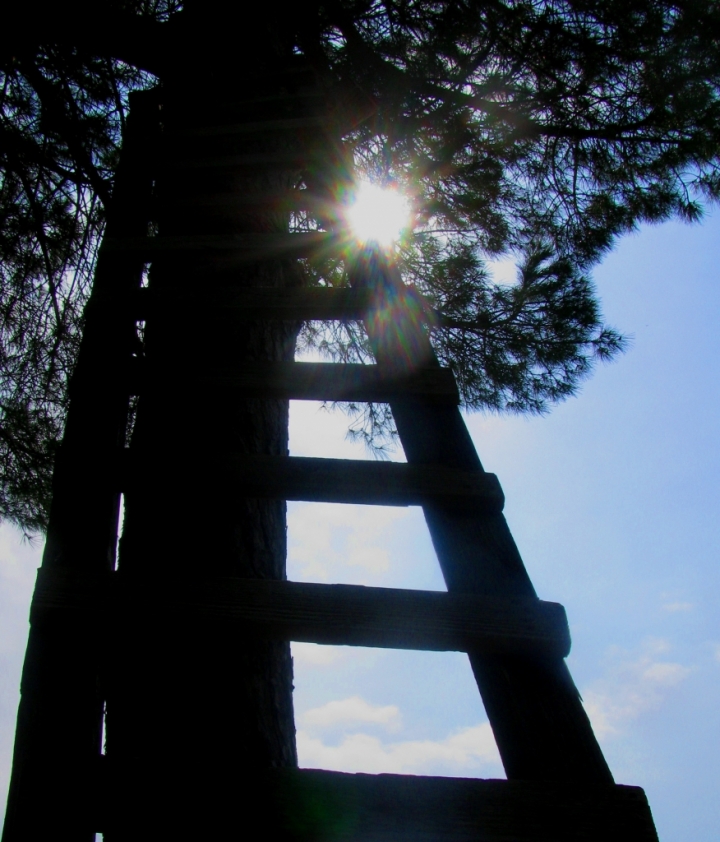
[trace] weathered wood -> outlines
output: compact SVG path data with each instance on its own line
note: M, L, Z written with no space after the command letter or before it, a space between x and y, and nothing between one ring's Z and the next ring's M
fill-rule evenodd
M557 781L611 784L613 779L565 662L559 658L511 657L470 652L470 660L508 777L516 780ZM535 597L535 591L501 511L444 504L428 499L422 507L449 591L509 597ZM482 466L458 407L398 399L389 402L408 463L415 465L441 464L449 468L483 471ZM365 323L378 364L390 366L410 348L430 360L434 357L427 335L414 319L399 311L395 319L379 323L371 318ZM404 287L399 271L379 254L366 252L350 267L351 283L380 290L385 288L390 298Z
M324 232L278 233L222 235L137 237L116 238L108 237L104 239L100 250L101 254L131 254L145 261L150 261L158 254L189 252L230 253L239 260L256 260L272 258L287 258L310 257L323 253L337 253L343 248L344 238Z
M320 287L275 289L270 287L241 290L235 288L219 289L200 295L191 295L175 292L168 294L145 288L137 290L121 298L116 295L97 296L93 301L92 308L108 308L121 313L134 320L146 320L160 313L180 312L190 310L204 317L211 313L213 318L226 317L234 321L270 319L294 321L346 321L361 320L377 307L378 297L369 289ZM437 322L437 316L428 304L422 303L419 295L413 291L409 297L417 318ZM395 306L402 307L402 300ZM423 308L428 313L425 318Z
M320 129L335 124L324 115L315 116L240 122L234 122L168 131L165 135L168 139L191 137L214 137L237 136L252 134L264 134L268 133L304 131L310 129Z
M355 775L315 770L279 770L267 777L274 784L276 808L273 812L281 829L277 837L300 841L321 839L327 842L611 842L657 842L657 836L644 792L639 787L564 785L506 781L388 775Z
M241 390L246 397L283 398L300 400L388 402L391 398L421 396L428 400L453 404L459 404L459 393L451 370L439 367L416 370L408 374L400 375L396 372L387 372L375 365L255 361L233 371L200 372L192 369L180 371L157 370L140 366L134 379L133 390L135 394L141 394L149 389L154 392L171 390L180 393L186 390L188 382L192 382L204 389Z
M570 636L564 609L561 605L535 600L503 600L438 592L370 587L231 578L208 578L149 580L126 579L116 573L101 579L90 579L47 570L39 574L30 619L37 620L57 610L95 614L101 620L119 621L115 631L126 639L128 624L178 621L185 624L204 619L227 621L240 631L274 639L299 641L330 645L346 645L436 651L537 652L565 657L570 651Z
M301 457L283 457L249 454L192 451L180 454L143 453L132 448L119 455L119 483L123 492L139 487L165 489L179 484L220 483L225 494L231 497L268 497L288 500L406 506L419 505L430 500L450 502L461 509L466 502L489 512L500 512L504 504L504 496L497 477L491 473L458 470L440 465L414 465L399 463Z
M125 770L108 759L100 763L94 779L102 797L95 823L98 830L109 831L118 828L143 828L145 835L132 834L138 842L157 839L159 829L166 835L173 827L186 833L182 838L192 839L192 828L234 835L244 827L248 813L262 817L263 835L288 842L659 842L644 790L634 786L566 784L421 776L350 774L309 769L280 769L259 773L240 790L225 784L219 775L188 783L181 770L166 767L160 753L151 762ZM236 807L236 826L213 825L213 819L229 798ZM153 815L153 828L137 821Z
M217 155L210 157L169 158L162 154L158 163L160 169L184 169L188 170L230 168L260 168L267 167L290 168L307 166L311 159L311 155L305 151L288 151L286 152L258 152L254 153Z
M89 842L95 837L86 817L69 815L66 809L69 799L83 789L83 769L101 751L103 704L99 671L104 640L90 633L81 618L56 617L54 621L34 625L30 632L23 672L12 772L3 836L4 842L22 842L50 838ZM119 311L96 309L97 299L124 301L141 284L143 266L133 255L122 255L113 260L104 255L98 261L83 335L71 384L71 401L66 420L62 448L55 465L53 495L42 567L89 572L110 570L114 566L120 496L95 469L101 455L125 442L129 395L116 387L135 339L135 326ZM144 155L160 116L152 92L130 93L131 101L107 224L109 235L134 236L148 229L148 198L154 183Z
M208 214L225 214L231 211L245 212L271 208L278 213L287 213L307 210L319 215L337 213L337 203L317 195L306 189L293 190L252 192L248 191L219 193L214 191L202 196L180 197L175 201L164 203L159 200L154 204L155 209L160 212L167 208L201 207Z
M199 297L178 294L163 295L149 289L140 290L125 305L119 304L116 298L105 300L108 307L129 306L134 312L136 319L143 320L162 310L166 311L188 309L204 313L211 311L214 318L224 315L233 320L273 319L294 321L307 320L358 320L363 318L371 307L375 297L371 291L346 288L315 287L291 289L258 288L239 291L235 289L230 290L224 295L216 293Z
M236 99L219 102L215 99L208 100L206 117L216 122L219 114L221 120L240 121L255 106L272 106L272 115L282 110L283 105L290 109L299 108L305 117L309 107L324 103L327 97L325 92L314 86L293 86L294 90L279 90L273 93L265 93L253 95L241 95ZM170 95L166 94L165 99L165 105L176 110L175 118L172 124L176 127L181 125L181 117L184 101L180 102ZM196 117L202 117L202 104L198 104Z

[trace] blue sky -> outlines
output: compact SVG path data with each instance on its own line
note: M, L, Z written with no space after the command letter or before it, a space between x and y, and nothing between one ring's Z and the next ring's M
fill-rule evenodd
M506 494L506 515L540 596L566 605L574 641L570 665L617 781L645 787L663 842L714 842L720 834L720 800L714 795L720 770L720 630L719 620L720 384L716 372L720 357L720 212L699 227L668 223L625 238L594 273L608 322L632 336L632 347L619 361L599 368L578 395L543 418L470 416L468 423L485 467L498 474ZM294 645L298 742L302 765L362 771L500 777L503 770L464 654L404 652ZM444 588L420 510L292 503L289 515L291 579L440 589ZM6 790L28 605L39 554L5 527L0 530L0 790ZM362 447L345 442L342 416L319 410L317 404L292 404L292 453L365 459Z

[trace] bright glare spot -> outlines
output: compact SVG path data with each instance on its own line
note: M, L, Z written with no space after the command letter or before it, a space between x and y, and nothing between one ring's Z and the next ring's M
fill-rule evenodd
M347 221L359 241L363 243L375 242L383 247L389 247L398 240L403 230L408 227L410 220L410 206L408 200L394 188L384 188L363 181L359 186L353 202L346 212Z

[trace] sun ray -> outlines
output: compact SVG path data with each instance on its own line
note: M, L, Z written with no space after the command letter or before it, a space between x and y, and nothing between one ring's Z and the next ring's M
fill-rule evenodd
M346 221L358 241L363 244L376 244L385 249L391 248L410 224L410 204L407 198L395 188L391 187L384 188L368 182L361 182L357 187L354 198L345 213Z

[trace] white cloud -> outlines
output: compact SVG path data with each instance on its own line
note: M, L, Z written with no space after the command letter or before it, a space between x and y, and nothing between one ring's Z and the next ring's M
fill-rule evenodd
M442 739L434 740L391 739L377 736L377 729L395 734L404 727L401 712L396 705L373 705L358 695L333 701L297 716L300 728L297 734L298 753L301 766L351 772L437 774L502 774L500 761L492 731L487 722L457 731ZM371 726L375 734L367 733L367 726Z
M342 724L370 723L382 725L389 730L398 730L401 726L400 710L394 705L379 706L373 705L357 695L343 700L333 700L322 706L307 711L299 717L303 725L307 728L327 728Z
M406 509L371 506L348 506L340 504L313 504L294 504L288 510L288 572L291 579L302 581L350 581L360 584L379 583L390 568L390 557L387 550L393 525L408 514Z
M322 667L337 663L345 657L346 650L342 648L333 646L325 646L316 644L300 642L292 642L291 645L292 656L295 664L304 667Z
M671 602L663 605L663 609L668 612L672 613L688 611L692 610L694 607L693 603L687 602Z
M362 733L356 733L345 736L339 745L327 745L320 739L300 730L297 735L300 766L350 772L422 774L481 774L497 776L502 774L502 768L492 732L488 722L456 732L442 740L411 740L385 743L377 737Z
M366 445L360 440L353 440L348 437L350 422L348 414L339 407L325 406L320 402L312 401L290 401L290 453L295 456L302 456L351 459L370 459ZM399 444L386 455L394 461L404 461L404 454ZM303 353L298 359L308 362L324 362L328 361L315 353L307 354Z
M625 724L636 719L645 712L660 707L671 689L686 679L693 668L664 658L671 648L667 641L654 639L646 641L634 655L619 649L612 650L610 668L604 678L596 682L583 694L585 707L591 720L596 734L600 737L611 737L621 733Z

